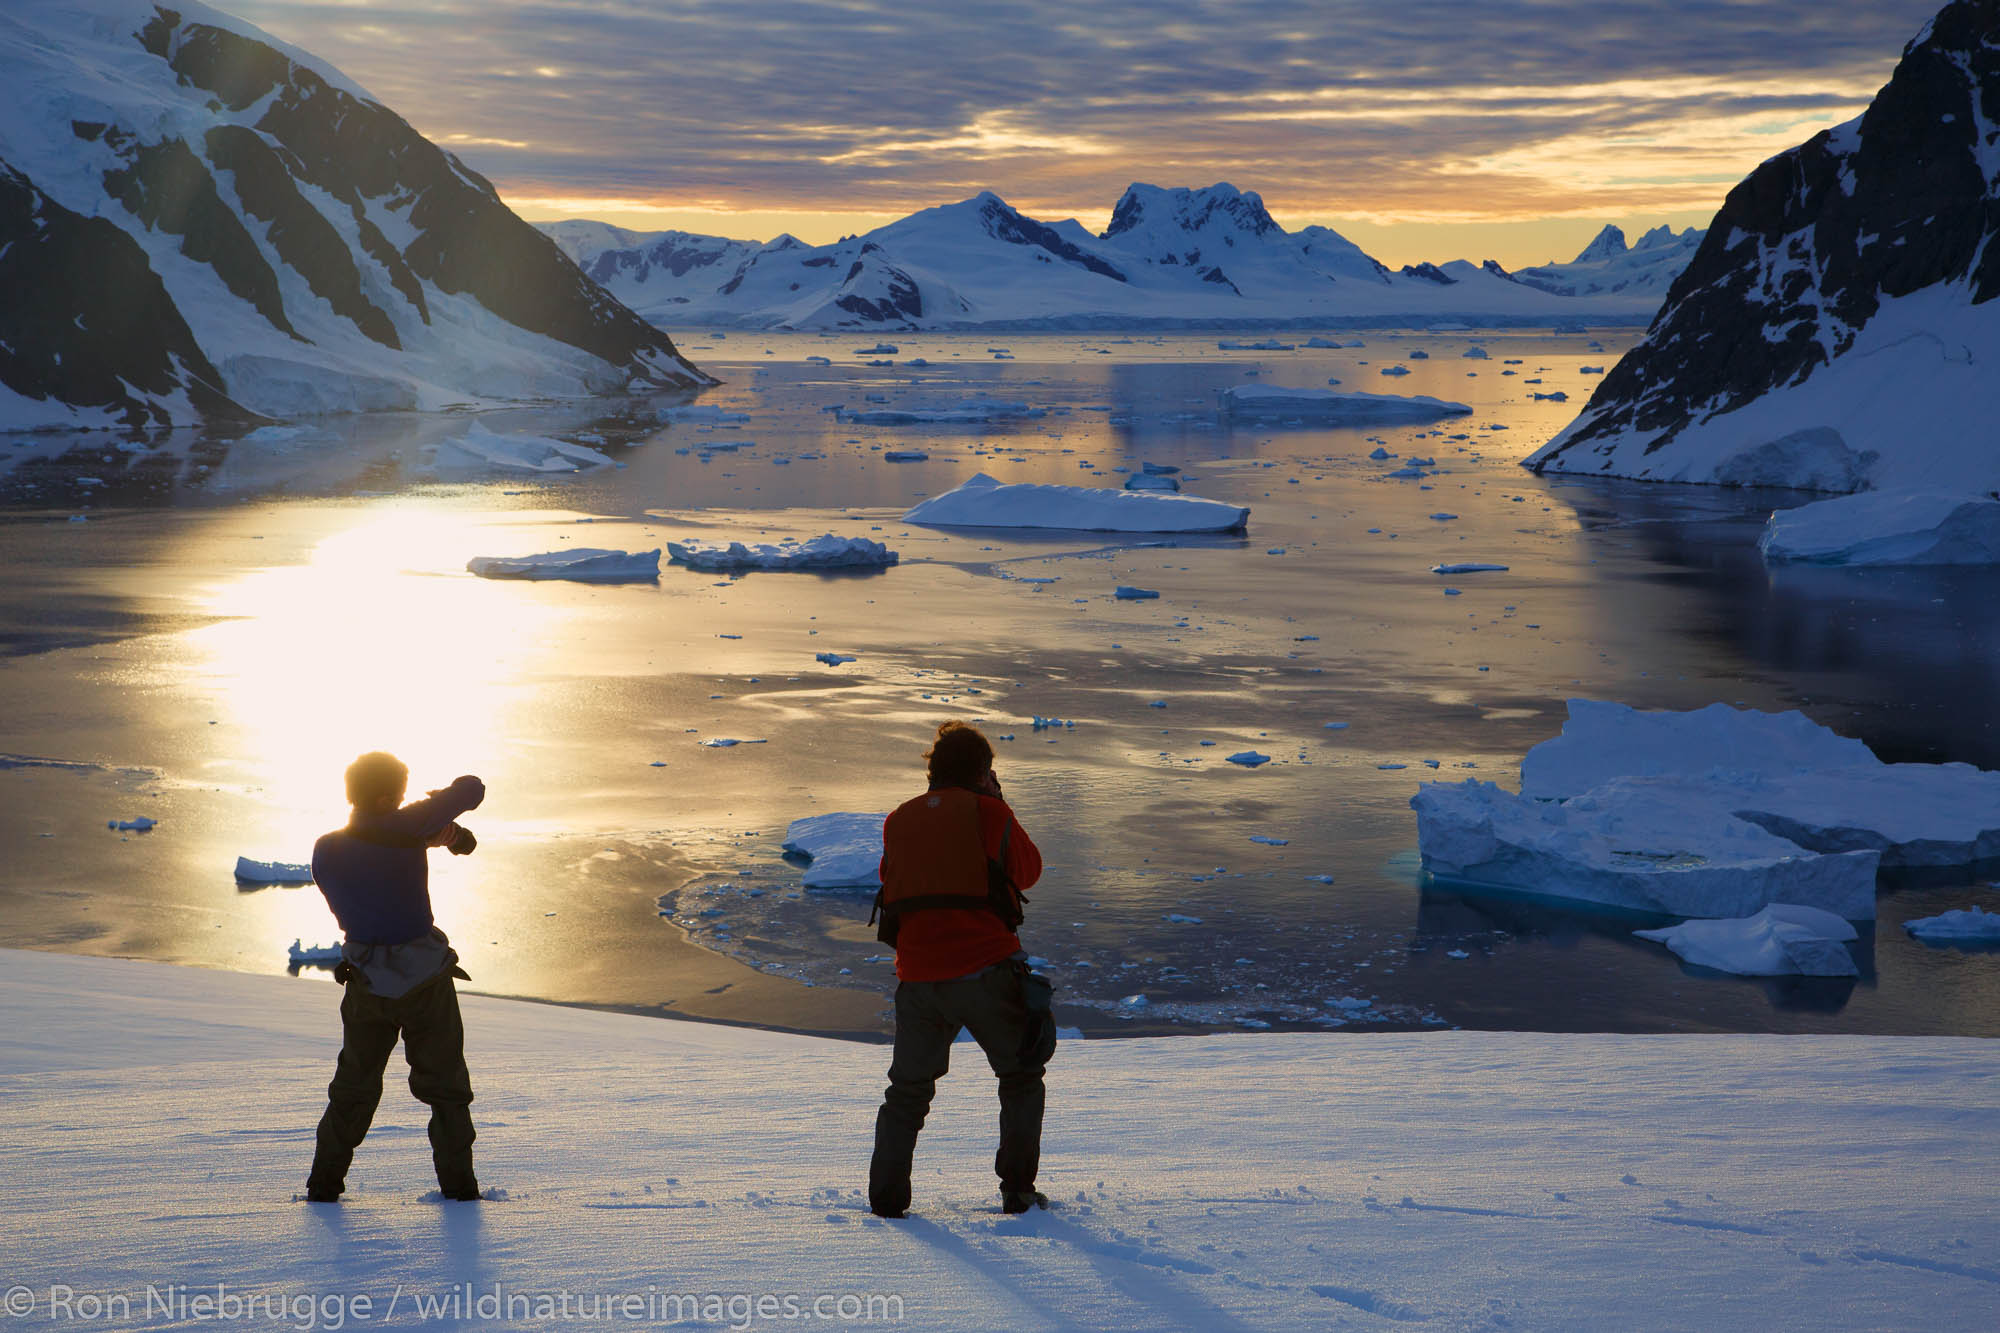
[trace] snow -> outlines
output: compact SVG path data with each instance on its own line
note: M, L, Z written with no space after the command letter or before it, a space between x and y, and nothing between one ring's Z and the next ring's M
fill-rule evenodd
M714 571L760 570L781 571L883 567L897 564L900 556L882 543L867 538L844 537L829 533L801 543L791 538L775 544L668 542L667 549L672 560L695 569Z
M1401 395L1343 392L1313 387L1294 388L1263 384L1233 386L1222 393L1223 412L1226 416L1264 421L1294 419L1319 425L1422 421L1471 413L1471 406L1421 395Z
M243 883L289 885L302 885L314 882L310 864L257 860L239 855L234 868L234 878Z
M791 821L782 845L785 853L809 860L802 882L806 888L819 889L850 887L872 888L880 886L879 865L883 851L883 829L886 813L834 812Z
M437 447L433 465L440 470L474 470L490 468L552 474L571 473L612 464L614 460L596 449L549 437L526 434L501 434L475 420L462 435L441 442Z
M1858 967L1843 943L1858 938L1855 929L1842 918L1814 908L1773 903L1750 917L1691 921L1667 928L1633 931L1634 936L1662 943L1692 965L1742 975L1858 976Z
M1715 703L1698 710L1645 712L1614 702L1571 698L1561 735L1534 746L1522 760L1522 792L1529 797L1558 799L1577 795L1615 777L1704 776L1720 772L1726 781L1754 777L1785 782L1820 770L1880 764L1864 743L1835 734L1796 711L1773 714Z
M101 1326L198 1324L143 1314L147 1284L319 1300L317 1328L432 1325L516 1330L559 1326L532 1313L419 1319L417 1308L472 1282L473 1295L707 1295L709 1315L671 1306L638 1326L768 1327L787 1321L753 1317L758 1295L894 1294L899 1328L1180 1330L1422 1327L1535 1329L1971 1329L1991 1323L2000 1203L1991 1187L1989 1122L2000 1053L1988 1040L1835 1036L1643 1036L1499 1033L1247 1034L1065 1043L1052 1063L1042 1180L1055 1209L1007 1218L994 1209L992 1080L979 1059L955 1061L924 1132L911 1219L883 1224L862 1209L867 1142L889 1052L882 1046L466 995L480 1181L505 1201L435 1205L421 1108L393 1076L340 1206L296 1203L339 1036L336 992L323 983L34 952L0 954L0 1138L7 1162L6 1275L36 1302L16 1328L74 1327L48 1311L50 1287L133 1296L133 1317ZM1367 998L1340 995L1329 1008L1366 1013ZM243 1321L234 1327L308 1327L303 1320Z
M1212 500L1148 492L1029 483L1005 484L982 472L951 491L924 501L904 514L905 521L932 526L1043 528L1128 532L1175 533L1242 531L1247 525L1250 509Z
M658 577L661 552L657 549L645 552L630 552L590 548L574 549L514 557L475 557L467 562L466 570L480 577L495 579L562 580L589 582L623 582L652 580Z
M1805 563L1848 566L1877 565L2000 565L2000 501L1984 496L1932 491L1872 491L1820 501L1772 514L1758 543L1767 563Z
M1818 854L1719 808L1706 788L1620 777L1563 802L1533 800L1474 778L1460 784L1426 783L1410 801L1418 816L1419 849L1426 872L1447 884L1512 890L1682 916L1717 917L1747 916L1776 901L1816 907L1853 920L1874 918L1878 850Z

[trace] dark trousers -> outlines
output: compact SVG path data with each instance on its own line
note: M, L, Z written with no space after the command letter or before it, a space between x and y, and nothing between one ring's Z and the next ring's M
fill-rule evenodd
M473 1097L464 1052L464 1031L453 979L447 974L395 999L373 995L359 980L347 983L342 1001L343 1045L328 1092L329 1104L318 1125L316 1151L308 1183L309 1193L339 1195L354 1152L366 1136L382 1092L384 1071L400 1037L404 1044L411 1094L432 1108L428 1129L440 1191L450 1198L477 1194L472 1155L475 1132L468 1109Z
M889 1085L877 1119L869 1182L870 1203L877 1211L900 1212L909 1207L914 1148L934 1096L937 1079L947 1073L951 1047L961 1028L969 1030L999 1079L1000 1141L994 1164L1003 1191L1032 1191L1037 1176L1045 1097L1044 1067L1030 1047L1038 1024L1024 1004L1020 974L1004 962L971 977L941 982L901 982L895 994L896 1025Z

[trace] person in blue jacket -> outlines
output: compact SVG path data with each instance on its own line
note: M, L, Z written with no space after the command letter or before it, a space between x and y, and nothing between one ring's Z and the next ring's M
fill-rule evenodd
M442 846L457 856L471 854L477 842L455 819L483 802L485 787L470 774L405 806L408 767L387 752L360 755L344 774L351 815L348 825L319 838L311 862L315 881L346 936L335 978L345 984L341 1007L343 1043L318 1130L306 1196L312 1202L338 1202L352 1158L369 1128L381 1094L384 1071L399 1039L404 1043L412 1095L432 1108L428 1129L439 1188L447 1200L479 1199L472 1158L471 1083L464 1055L464 1032L453 978L467 979L446 936L434 923L428 888L428 850Z

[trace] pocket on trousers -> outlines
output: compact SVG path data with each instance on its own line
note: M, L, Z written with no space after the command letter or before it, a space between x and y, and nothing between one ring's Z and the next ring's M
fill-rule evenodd
M1049 978L1024 967L1019 972L1022 1001L1027 1012L1027 1020L1020 1055L1023 1065L1039 1068L1047 1064L1057 1047L1057 1026L1052 1010L1054 984Z

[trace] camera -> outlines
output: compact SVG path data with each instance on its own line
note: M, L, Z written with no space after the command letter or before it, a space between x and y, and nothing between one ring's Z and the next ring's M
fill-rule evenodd
M458 825L454 825L454 834L443 846L453 855L460 856L470 855L477 847L477 840L470 830Z

